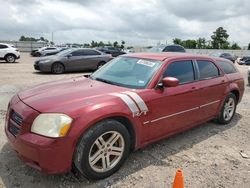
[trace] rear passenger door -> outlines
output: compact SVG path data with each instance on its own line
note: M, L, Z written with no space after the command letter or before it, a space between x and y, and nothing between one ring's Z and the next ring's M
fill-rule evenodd
M85 69L96 69L98 65L99 62L103 61L103 59L100 53L94 50L90 49L84 49L84 56L82 57L83 63L81 67Z
M219 107L220 103L223 99L224 95L225 90L226 92L227 78L220 71L216 65L211 61L207 60L197 60L196 62L198 73L199 84L200 96L202 103L200 107L200 114L202 119L209 119L214 116L215 116Z

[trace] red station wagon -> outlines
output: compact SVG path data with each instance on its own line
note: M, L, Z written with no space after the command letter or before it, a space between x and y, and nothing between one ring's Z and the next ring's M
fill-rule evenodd
M225 59L198 55L171 53L152 54L148 53L122 55L111 61L87 78L83 76L39 85L19 93L13 97L9 104L6 121L5 131L10 144L24 162L31 166L49 174L65 173L72 170L81 177L86 177L92 179L101 179L109 176L119 169L124 162L130 152L151 143L216 118L219 124L228 124L234 116L237 104L241 101L244 90L244 82L242 76L231 62Z

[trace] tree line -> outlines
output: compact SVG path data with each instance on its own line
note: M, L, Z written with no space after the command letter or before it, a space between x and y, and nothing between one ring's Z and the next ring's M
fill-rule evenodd
M203 37L204 38L201 37L196 40L193 39L183 40L179 38L174 38L172 43L177 44L183 46L184 48L191 49L231 49L235 50L240 49L242 48L235 42L232 43L228 42L229 35L226 30L222 27L220 27L215 30L211 36L211 39L207 40L207 39ZM122 39L120 43L117 41L112 42L114 43L109 42L97 41L92 40L90 43L78 44L79 46L88 47L95 47L112 46L117 48L124 49L125 47L126 42ZM19 40L20 41L43 41L52 45L55 43L51 42L43 37L38 38L38 39L31 37L29 37L21 36ZM250 50L250 42L248 45L248 50ZM126 48L130 48L132 47L128 47Z
M173 41L174 44L182 45L184 48L193 49L231 49L235 50L237 49L241 49L239 45L235 42L234 41L231 45L228 41L229 35L226 30L222 27L220 27L216 29L211 36L211 40L206 40L206 38L201 38L201 37L196 40L190 39L186 40L182 40L178 38L174 38ZM250 50L250 42L248 45L248 50Z

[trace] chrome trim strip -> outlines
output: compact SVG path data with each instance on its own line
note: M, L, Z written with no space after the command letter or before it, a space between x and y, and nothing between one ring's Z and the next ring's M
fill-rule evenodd
M221 101L219 100L214 101L209 103L207 103L198 107L193 108L183 111L172 114L165 116L149 121L144 122L143 124L153 123L163 119L171 117L182 114L183 113L184 113L195 110L211 105L217 103Z
M200 108L202 108L216 103L220 102L220 100L218 100L208 103L205 104L200 106Z
M138 113L140 112L134 101L129 97L125 94L115 93L114 93L110 94L110 95L118 97L126 103L129 108L130 109L132 113Z
M121 92L128 95L135 101L142 112L146 112L148 111L148 107L147 106L143 100L137 93L128 91L124 91L126 92Z
M151 120L151 123L161 120L167 118L178 115L184 113L195 110L199 109L199 107L197 107L183 111L179 112L166 116L161 117L153 120Z

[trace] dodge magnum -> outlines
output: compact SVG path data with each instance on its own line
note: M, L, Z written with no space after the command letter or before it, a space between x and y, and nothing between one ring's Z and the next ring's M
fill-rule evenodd
M228 124L234 116L237 105L241 100L244 90L244 84L243 77L229 60L213 57L180 53L162 53L158 54L144 53L122 55L112 60L87 78L83 76L74 78L42 84L20 92L12 98L9 104L6 119L5 131L11 146L25 163L41 171L51 174L65 173L71 170L79 177L86 177L90 179L101 179L109 176L119 169L131 151L135 150L156 141L214 119L221 124Z

